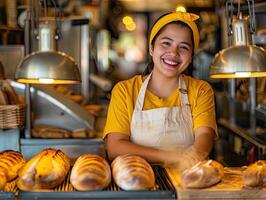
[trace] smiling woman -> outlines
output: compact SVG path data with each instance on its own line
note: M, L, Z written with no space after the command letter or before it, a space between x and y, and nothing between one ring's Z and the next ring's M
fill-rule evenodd
M182 170L190 167L197 162L206 158L211 150L217 130L215 119L215 114L214 95L210 86L207 82L184 75L184 72L189 66L192 61L193 51L198 48L199 40L199 33L196 25L194 21L199 18L197 15L188 13L175 12L164 15L156 21L151 31L149 43L149 51L153 61L148 67L143 76L138 75L128 80L120 82L114 87L109 107L106 125L104 132L104 137L107 144L108 155L111 160L120 155L127 154L134 154L142 157L151 163L159 163L165 166L175 166Z

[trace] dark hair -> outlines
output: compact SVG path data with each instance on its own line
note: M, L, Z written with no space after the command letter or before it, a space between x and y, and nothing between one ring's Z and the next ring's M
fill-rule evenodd
M191 39L193 42L193 51L191 52L194 52L194 45L193 32L191 28L185 23L181 21L177 20L178 21L173 21L167 24L158 31L151 42L151 45L154 46L155 41L157 38L165 28L167 25L172 24L176 24L182 26L180 27L185 27L189 28L189 29L191 33ZM146 75L151 73L153 69L154 64L151 58L152 57L148 57L150 58L149 62L146 67L143 73L143 75ZM168 12L167 14L163 15L159 18L158 18L154 24L156 24L157 21L166 15L169 14ZM190 66L188 67L191 67L191 63Z

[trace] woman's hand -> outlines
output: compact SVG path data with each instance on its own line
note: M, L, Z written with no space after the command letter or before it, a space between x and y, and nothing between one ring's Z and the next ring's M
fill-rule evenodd
M164 166L178 169L178 171L183 171L186 169L190 168L197 163L207 158L208 154L208 152L204 152L197 150L193 145L185 149L176 150L172 151L166 151L164 152L165 156L165 159Z

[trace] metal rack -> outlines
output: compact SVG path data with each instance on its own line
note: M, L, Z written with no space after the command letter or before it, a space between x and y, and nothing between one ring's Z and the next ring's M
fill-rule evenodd
M165 170L161 167L157 166L153 166L154 171L156 179L156 183L155 187L149 190L133 191L125 191L120 188L112 181L110 185L106 189L99 191L89 191L83 192L75 191L63 191L60 189L65 188L66 184L70 184L69 179L69 174L63 184L59 186L51 192L25 192L19 191L17 196L15 196L15 193L5 192L0 193L0 199L12 199L27 200L31 199L40 200L45 200L50 199L57 200L62 199L66 200L75 199L131 199L165 199L163 200L172 199L177 199L177 195L175 190ZM66 188L71 188L70 186Z

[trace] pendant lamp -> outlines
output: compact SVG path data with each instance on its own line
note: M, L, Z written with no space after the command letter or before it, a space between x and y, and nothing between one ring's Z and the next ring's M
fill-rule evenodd
M210 65L209 74L210 78L236 78L259 77L266 77L266 51L261 47L251 44L251 40L250 31L253 35L255 32L255 27L254 4L254 0L252 6L250 4L250 0L247 0L250 13L249 12L249 17L242 17L240 10L240 2L237 16L229 16L227 12L228 24L228 36L232 33L233 39L233 45L230 47L222 50L216 54ZM250 29L249 31L248 23L250 20Z

